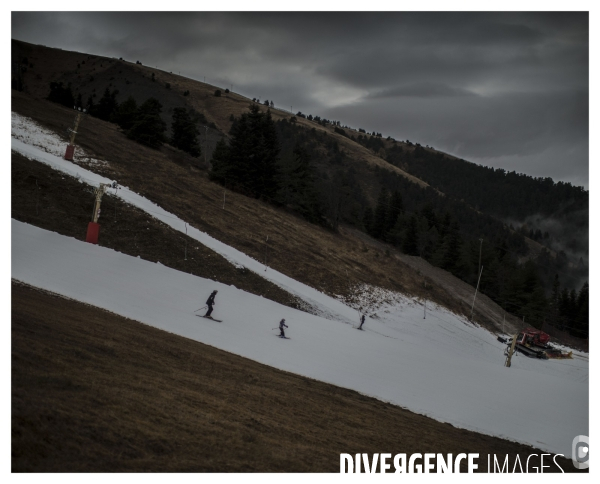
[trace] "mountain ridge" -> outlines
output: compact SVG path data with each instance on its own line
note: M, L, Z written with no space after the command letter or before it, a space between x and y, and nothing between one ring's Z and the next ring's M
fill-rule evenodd
M449 159L457 159L415 143L397 141L309 120L301 116L273 108L270 113L280 132L293 127L289 145L281 156L288 160L295 139L301 134L306 143L313 146L313 163L319 170L326 217L369 232L366 222L366 211L375 208L383 191L403 190L406 214L394 235L390 233L381 237L387 242L402 245L408 236L410 213L416 214L420 240L424 245L415 255L422 255L431 236L442 251L442 234L429 236L422 222L427 204L433 203L433 210L439 217L429 224L441 232L440 221L444 210L451 210L459 223L463 247L465 269L443 267L453 271L470 284L475 285L478 270L470 259L476 258L477 237L485 238L490 250L501 250L499 258L512 251L519 264L534 259L543 278L542 284L549 295L554 274L569 273L562 280L562 288L577 287L587 278L587 268L568 259L565 253L560 258L542 235L539 239L533 228L525 235L526 224L510 228L510 223L481 211L468 200L459 200L407 171L389 157L400 150L405 156L416 158L413 153L427 153ZM83 97L99 93L104 89L118 89L120 100L135 92L140 101L146 96L158 96L164 108L163 115L168 124L171 112L178 107L186 107L205 117L206 125L199 139L204 153L195 161L183 156L181 162L192 166L204 163L204 169L210 168L209 160L218 139L229 139L231 125L252 103L264 112L268 107L222 88L220 97L214 95L218 87L139 64L120 60L35 46L13 40L13 57L19 65L27 63L26 72L22 73L25 89L38 98L46 97L49 82L71 82ZM481 289L485 292L493 286L496 275L485 272ZM498 291L495 298L500 302L509 300ZM508 309L519 313L521 306ZM348 176L349 183L339 181ZM383 145L383 152L375 148ZM432 258L432 253L424 257Z

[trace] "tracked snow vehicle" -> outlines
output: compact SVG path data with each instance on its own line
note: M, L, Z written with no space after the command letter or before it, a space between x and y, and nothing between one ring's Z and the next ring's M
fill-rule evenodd
M549 344L550 336L543 331L532 328L528 328L518 333L516 341L515 349L529 357L542 359L557 358L571 358L573 352L565 353Z

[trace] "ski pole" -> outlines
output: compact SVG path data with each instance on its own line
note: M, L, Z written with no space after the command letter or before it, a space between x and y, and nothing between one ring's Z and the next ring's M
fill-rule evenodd
M196 312L207 307L206 304L205 306L194 311L192 312Z

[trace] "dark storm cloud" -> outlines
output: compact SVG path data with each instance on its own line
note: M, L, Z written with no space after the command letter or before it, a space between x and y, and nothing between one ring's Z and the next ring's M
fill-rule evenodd
M228 87L251 97L275 100L276 106L339 120L344 124L428 144L469 160L540 176L549 176L587 186L588 147L588 13L469 13L451 12L411 13L395 12L373 13L275 13L261 12L239 13L12 13L12 37L51 46L135 60L184 75Z

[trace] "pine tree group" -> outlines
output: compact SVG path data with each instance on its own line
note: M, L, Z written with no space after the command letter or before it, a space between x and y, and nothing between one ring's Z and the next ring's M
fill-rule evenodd
M130 129L133 125L135 121L137 113L138 107L135 99L130 95L127 100L120 104L113 114L112 121L119 125L122 129L126 131Z
M105 121L111 121L113 115L117 110L119 106L116 97L119 91L114 89L111 93L108 88L106 88L102 97L99 102L90 109L90 114L101 119Z
M160 115L162 110L162 106L159 101L154 98L150 98L138 108L133 124L127 132L127 137L152 148L159 149L166 140L164 133L166 130L166 124L162 119Z
M74 106L75 98L74 98L70 83L65 87L62 82L50 82L50 92L47 98L48 100L65 106L70 108Z
M221 144L212 159L212 165L211 178L229 188L253 197L274 201L279 188L279 176L278 158L280 149L276 131L270 112L262 113L257 105L251 105L249 112L244 114L232 125L230 145L226 148Z
M290 163L286 164L281 171L281 179L282 179L279 197L280 202L293 212L297 213L310 222L318 224L323 224L323 208L316 185L316 175L311 163L310 157L306 149L297 144L293 151L293 157Z

